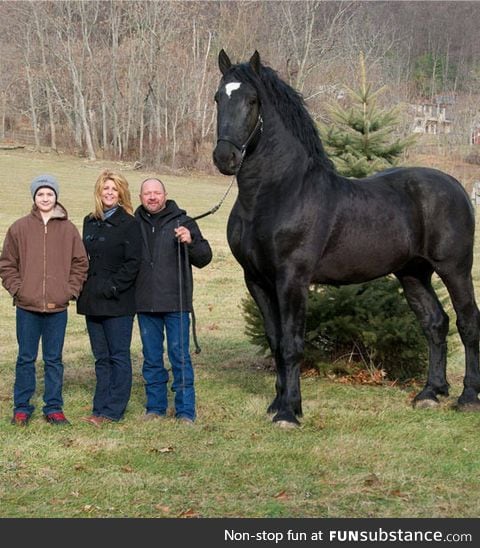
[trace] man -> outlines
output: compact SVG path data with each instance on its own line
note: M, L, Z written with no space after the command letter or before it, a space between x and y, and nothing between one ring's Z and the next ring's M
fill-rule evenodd
M166 416L168 406L167 385L169 376L164 364L164 337L166 333L168 355L173 375L172 390L174 394L175 418L192 424L196 417L195 403L194 374L189 351L190 312L192 308L192 280L191 265L201 268L211 263L212 253L208 241L204 239L196 222L187 216L185 211L179 208L173 200L168 200L164 184L157 178L149 178L141 183L140 194L141 205L135 213L141 227L143 241L142 250L142 264L136 282L136 305L144 356L143 371L146 393L146 420L154 419Z

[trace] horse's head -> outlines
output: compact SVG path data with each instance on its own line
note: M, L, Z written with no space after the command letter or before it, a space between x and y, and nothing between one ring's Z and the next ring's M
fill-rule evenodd
M260 100L255 86L244 77L241 70L235 70L241 65L233 65L223 49L219 53L218 63L223 76L215 96L215 100L217 104L217 144L213 153L213 161L220 172L226 175L236 174L239 170L248 147L262 128L262 122L260 110ZM260 56L256 51L249 61L249 67L256 74L260 74Z

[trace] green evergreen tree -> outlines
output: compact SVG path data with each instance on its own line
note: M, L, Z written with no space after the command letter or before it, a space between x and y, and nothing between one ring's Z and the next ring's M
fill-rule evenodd
M367 81L364 58L362 53L360 59L360 84L358 89L347 88L347 107L338 102L330 107L329 112L332 124L320 126L323 143L327 153L334 163L339 173L347 177L361 178L396 165L405 149L413 143L414 139L413 135L403 138L393 138L399 119L399 108L383 109L377 106L377 98L384 91L385 87L373 90L371 84Z
M305 361L308 367L315 367L322 373L347 373L357 369L372 371L382 369L387 379L403 381L414 378L423 378L427 364L427 345L419 324L404 297L399 283L394 277L386 277L372 282L339 287L314 285L309 293L306 323L305 348ZM248 294L242 303L246 326L245 332L252 343L259 347L261 353L268 352L268 344L265 336L262 317L253 299Z

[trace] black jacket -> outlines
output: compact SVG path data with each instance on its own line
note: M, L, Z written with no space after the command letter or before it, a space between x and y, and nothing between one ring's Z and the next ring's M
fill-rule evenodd
M103 316L119 316L135 314L135 288L134 283L141 263L141 237L140 228L135 218L127 213L121 206L106 221L99 221L89 215L85 217L83 227L83 241L89 257L89 268L87 280L84 286L77 303L77 312L84 315Z
M136 210L135 215L141 225L142 239L142 261L136 284L136 296L137 312L144 313L154 313L184 311L191 311L192 307L191 301L193 288L192 283L191 265L201 268L209 264L212 258L212 252L208 241L204 239L196 222L186 215L185 211L180 209L174 201L167 200L165 208L155 215L151 215L141 206ZM189 229L192 237L192 244L179 244L175 236L174 229L180 226L184 226ZM180 294L183 298L180 305Z

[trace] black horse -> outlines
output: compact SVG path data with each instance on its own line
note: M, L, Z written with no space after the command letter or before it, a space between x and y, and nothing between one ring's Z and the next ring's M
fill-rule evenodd
M456 313L458 330L465 349L466 368L463 391L458 400L458 409L480 409L479 329L480 315L475 300L471 274L473 258L474 212L468 196L459 182L443 172L427 168L393 168L361 180L346 179L338 174L325 153L317 131L300 95L278 77L272 69L261 64L257 51L247 63L233 65L223 49L219 55L219 67L223 75L216 94L218 140L213 155L215 165L225 175L236 174L239 193L229 218L227 233L232 252L243 268L246 284L262 313L267 337L276 363L276 396L268 410L275 414L272 421L294 426L302 414L299 367L303 354L307 294L310 283L339 285L363 282L393 273L400 281L406 297L422 326L429 345L429 367L426 385L414 400L414 407L437 406L439 395L447 396L449 387L446 376L446 340L449 320L430 283L435 271L447 287Z

